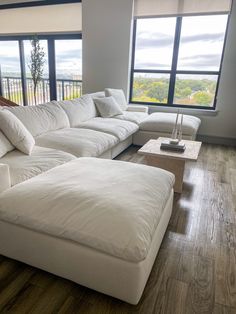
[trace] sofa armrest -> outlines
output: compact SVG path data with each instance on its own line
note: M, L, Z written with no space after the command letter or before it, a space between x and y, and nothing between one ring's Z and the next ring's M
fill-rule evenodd
M0 194L6 190L11 187L9 168L10 167L6 164L0 164Z
M139 105L130 105L129 103L127 110L128 111L135 112L139 112L148 113L148 108L147 106Z

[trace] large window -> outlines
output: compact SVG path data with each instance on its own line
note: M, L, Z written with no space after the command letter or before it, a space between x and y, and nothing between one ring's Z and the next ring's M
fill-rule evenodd
M73 35L41 35L37 36L45 54L44 59L45 59L43 77L37 88L36 95L36 103L38 104L47 102L53 100L71 99L80 96L82 91L82 38L80 33ZM31 36L14 36L10 37L0 37L0 94L6 98L11 100L21 105L35 105L33 82L29 68L30 56L32 47L30 42Z
M220 75L223 51L228 18L228 14L220 14L218 15L188 16L180 17L142 18L135 19L134 24L133 49L131 80L130 102L138 103L148 103L154 105L214 109L216 101L218 83Z

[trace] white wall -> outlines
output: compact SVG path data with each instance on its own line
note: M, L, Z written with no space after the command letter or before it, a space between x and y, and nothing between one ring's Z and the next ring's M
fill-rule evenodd
M82 5L82 10L83 20L82 24L83 32L83 91L84 93L102 90L107 87L122 88L127 92L129 73L131 24L132 20L133 0L83 0Z

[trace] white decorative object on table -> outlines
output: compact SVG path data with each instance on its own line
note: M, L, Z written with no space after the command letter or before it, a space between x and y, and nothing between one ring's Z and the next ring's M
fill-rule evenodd
M4 192L6 190L11 187L10 176L9 170L9 166L6 164L0 164L0 193Z
M178 144L182 139L182 132L183 118L183 114L181 114L180 123L178 126L179 115L180 117L179 111L179 109L176 116L176 119L174 127L172 132L172 136L170 140L170 144Z
M181 116L181 121L179 130L178 139L179 143L182 139L182 132L183 118L183 113Z
M175 124L173 129L171 138L170 143L173 144L177 144L178 142L177 136L178 134L178 123L179 113L179 109L176 116L176 119Z
M180 123L178 126L179 114L179 109L176 116L175 124L172 132L172 136L171 139L165 140L161 143L161 149L165 150L169 150L183 152L185 151L185 144L183 143L181 143L182 137L182 132L183 118L183 114L181 114Z

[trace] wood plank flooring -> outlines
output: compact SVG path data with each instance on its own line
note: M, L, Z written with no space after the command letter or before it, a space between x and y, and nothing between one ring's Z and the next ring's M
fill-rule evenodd
M0 313L22 313L45 314L57 313L62 314L84 313L105 314L112 313L116 314L141 313L145 314L164 313L176 314L181 313L198 313L231 314L236 313L236 157L236 148L213 145L203 145L198 162L187 162L184 179L184 189L182 195L175 195L173 213L164 239L140 303L136 306L132 306L42 271L7 258L0 256ZM133 162L144 163L143 157L137 155L137 147L132 146L116 159Z

